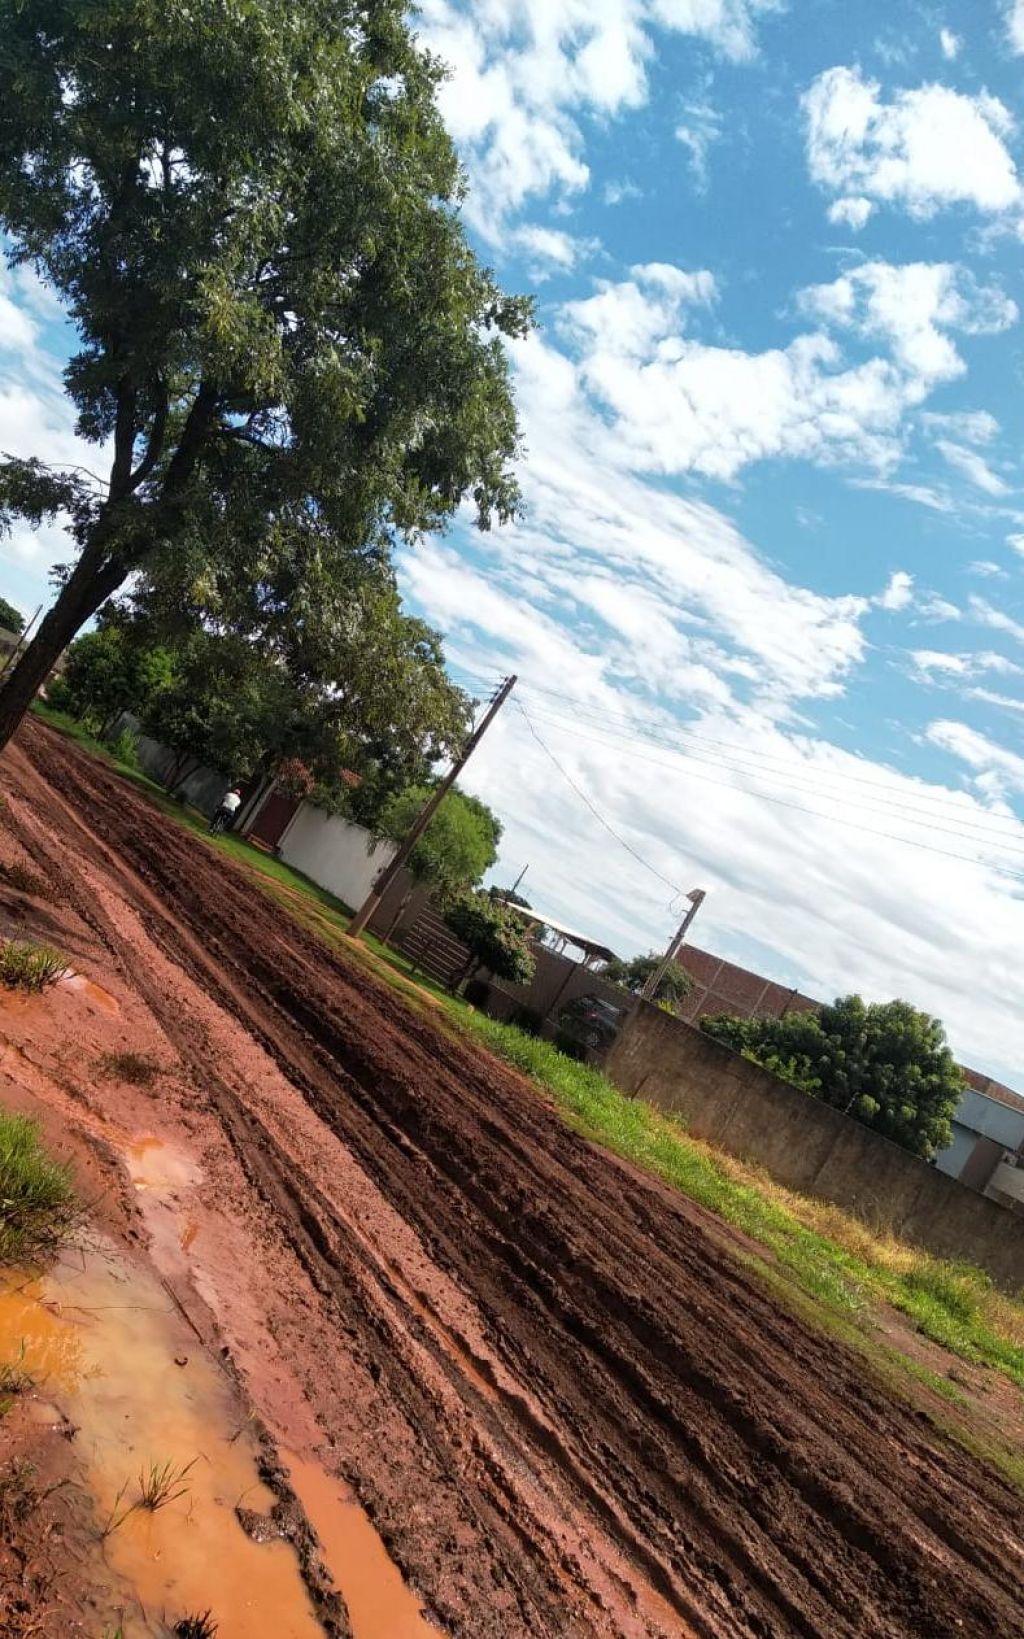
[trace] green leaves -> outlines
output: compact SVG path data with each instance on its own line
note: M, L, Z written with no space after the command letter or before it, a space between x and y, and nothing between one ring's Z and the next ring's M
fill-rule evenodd
M486 805L478 799L453 789L445 796L413 850L408 863L414 876L439 888L443 894L451 894L477 885L486 871L495 861L502 828L496 817ZM428 785L406 789L387 803L377 825L381 834L397 841L405 835L430 795Z
M434 100L440 72L410 34L405 0L196 0L170 7L147 0L0 0L0 225L17 259L31 263L62 299L80 340L65 377L82 438L113 447L109 483L94 490L28 462L0 467L0 521L68 514L87 569L44 640L58 646L126 574L158 553L234 561L238 580L276 531L318 541L322 562L341 573L347 561L443 526L468 497L482 526L514 515L520 500L513 468L520 442L503 339L521 335L532 320L528 301L506 297L469 249L457 210L463 180Z
M497 977L513 983L526 984L532 979L536 962L526 942L522 923L500 904L484 895L472 894L457 900L445 910L445 920L452 931L467 947L478 964L484 966Z
M815 1012L791 1014L779 1019L741 1019L724 1015L702 1019L701 1028L785 1080L864 1122L895 1142L927 1159L951 1141L950 1119L964 1090L963 1074L950 1051L940 1022L903 1001L869 1004L853 994Z

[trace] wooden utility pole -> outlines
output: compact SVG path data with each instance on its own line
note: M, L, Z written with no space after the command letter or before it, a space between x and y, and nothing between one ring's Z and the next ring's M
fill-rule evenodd
M27 642L28 638L42 611L44 605L39 605L27 625L23 626L16 645L0 669L0 676L5 675L18 659Z
M380 904L385 892L406 862L420 836L426 828L444 797L451 788L516 684L517 676L506 677L492 699L489 708L481 722L468 739L460 755L422 809L400 845L392 861L382 870L369 894L351 921L347 930L350 937L358 937L364 930Z
M706 895L704 890L698 889L687 894L690 907L680 927L671 941L665 954L657 968L651 974L640 991L640 1000L653 1001L656 997L658 988L665 973L684 942L686 934Z

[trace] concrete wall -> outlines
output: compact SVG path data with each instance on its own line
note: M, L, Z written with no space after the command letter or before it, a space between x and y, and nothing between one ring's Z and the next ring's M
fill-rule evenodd
M368 830L340 816L331 814L305 801L300 806L281 838L277 850L278 856L353 909L358 908L369 892L377 875L392 859L396 850L393 842L375 839Z
M779 1183L846 1208L874 1227L888 1230L940 1257L971 1262L987 1270L1001 1287L1014 1293L1024 1287L1024 1217L974 1192L832 1108L797 1091L685 1023L644 1004L626 1025L607 1059L606 1070L620 1088L680 1117L693 1134L762 1167Z
M139 763L144 772L161 784L165 784L172 773L177 759L176 754L155 740L139 732L138 720L128 713L123 713L113 726L112 735L128 728L136 737ZM212 816L232 782L220 772L207 767L200 767L188 776L178 787L186 801L208 816Z

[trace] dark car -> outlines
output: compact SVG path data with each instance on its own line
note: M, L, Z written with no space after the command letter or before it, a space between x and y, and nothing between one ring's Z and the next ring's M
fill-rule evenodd
M558 1020L558 1045L569 1051L575 1050L579 1053L604 1051L610 1048L622 1024L626 1009L615 1005L592 992L573 998L561 1011Z

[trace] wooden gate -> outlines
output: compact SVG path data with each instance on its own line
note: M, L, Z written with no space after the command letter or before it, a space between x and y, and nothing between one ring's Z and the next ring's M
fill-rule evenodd
M249 834L250 840L262 844L271 851L275 849L299 806L299 800L274 790L260 808Z

